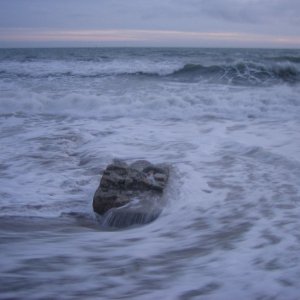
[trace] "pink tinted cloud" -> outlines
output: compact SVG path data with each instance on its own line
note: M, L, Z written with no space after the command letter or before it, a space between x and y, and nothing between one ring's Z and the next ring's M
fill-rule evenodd
M76 42L149 42L147 43L163 42L167 44L169 42L181 42L222 41L244 43L248 44L255 43L267 43L281 45L289 45L300 46L300 37L250 34L237 32L200 32L180 31L158 30L44 30L15 28L17 29L12 29L0 30L0 41L27 42L51 42L55 41Z

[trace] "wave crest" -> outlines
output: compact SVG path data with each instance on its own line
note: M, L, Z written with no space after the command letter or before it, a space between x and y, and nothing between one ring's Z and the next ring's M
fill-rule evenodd
M279 81L291 83L295 83L300 81L300 74L296 67L290 64L286 65L264 65L260 64L239 62L234 64L226 65L218 65L204 66L200 64L187 64L172 73L168 76L173 76L179 78L184 78L187 80L193 80L200 79L210 81L237 84L244 84L273 82L275 83Z

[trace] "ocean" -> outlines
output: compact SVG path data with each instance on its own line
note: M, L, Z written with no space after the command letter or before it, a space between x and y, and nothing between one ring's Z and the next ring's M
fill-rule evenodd
M149 48L61 48L57 49L0 49L0 299L180 299L229 299L274 299L299 300L300 289L300 50ZM130 163L139 159L146 159L153 163L168 163L171 167L170 178L164 194L166 204L160 216L150 224L121 230L114 230L101 227L92 211L92 200L103 170L115 157Z

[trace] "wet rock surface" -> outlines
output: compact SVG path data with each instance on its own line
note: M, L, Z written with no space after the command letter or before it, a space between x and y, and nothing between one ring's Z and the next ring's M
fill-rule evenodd
M122 228L140 224L146 224L156 219L162 211L164 202L163 196L163 192L168 181L169 173L169 166L162 164L152 164L145 160L139 160L129 165L121 160L114 160L112 164L108 165L104 171L98 188L95 193L93 200L93 209L98 215L102 225L112 227Z

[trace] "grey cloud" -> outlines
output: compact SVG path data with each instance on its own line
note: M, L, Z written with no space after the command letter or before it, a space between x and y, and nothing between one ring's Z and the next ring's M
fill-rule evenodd
M188 7L192 8L191 15L202 15L200 16L208 15L217 19L223 19L229 22L251 23L277 21L283 19L287 23L300 21L299 13L300 9L300 0L188 0L184 1L178 0L174 0L179 9L184 9L184 7Z
M242 31L257 33L300 34L300 21L299 17L300 5L300 0L150 0L54 0L50 1L44 0L1 0L0 23L1 28L17 27L38 28L83 29L154 29L200 31Z

